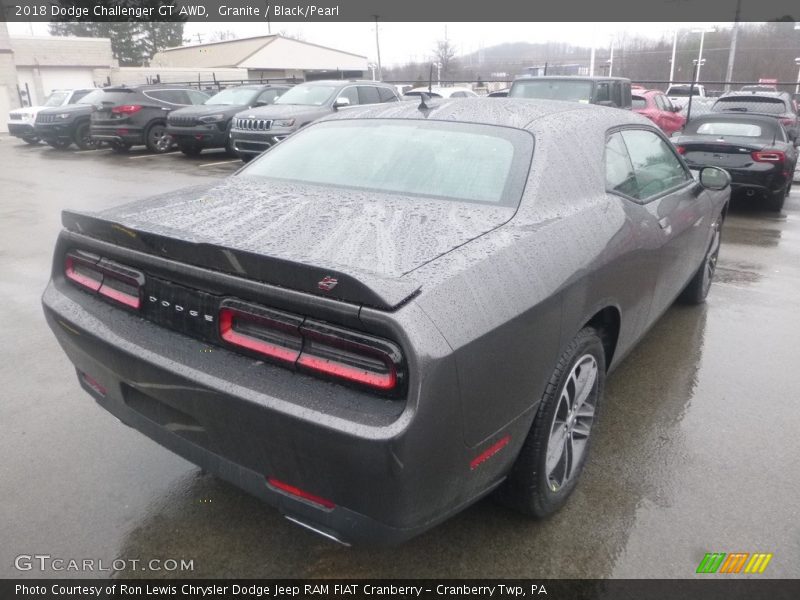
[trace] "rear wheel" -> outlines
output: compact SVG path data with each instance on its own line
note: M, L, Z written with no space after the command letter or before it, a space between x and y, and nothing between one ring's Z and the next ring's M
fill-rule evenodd
M111 148L114 153L123 154L127 153L131 149L131 144L124 142L111 142L110 145Z
M239 153L238 155L241 160L245 163L247 163L251 161L254 157L254 156L249 154L243 153Z
M587 326L577 334L562 355L544 393L531 429L504 485L498 492L500 501L526 514L539 518L547 517L562 507L576 486L588 454L590 437L598 406L602 396L605 377L605 354L600 332Z
M86 122L77 126L73 137L73 141L79 149L84 150L96 149L101 144L97 141L92 139L90 132L90 124Z
M164 123L155 123L149 127L145 135L145 144L149 151L158 154L164 153L169 151L173 144L173 138L168 134Z
M767 209L773 212L780 212L783 208L788 192L788 185L787 188L768 194L766 204Z
M680 300L687 304L700 304L704 302L709 292L716 268L720 245L722 224L722 216L720 216L714 226L712 234L712 238L703 261L695 274L687 286L681 293Z
M202 151L203 147L199 144L184 143L178 145L181 152L187 156L198 156Z
M72 143L71 139L56 138L45 141L48 145L56 149L63 150L68 148Z
M28 136L30 137L26 137L22 138L25 142L32 145L36 145L37 144L41 141L39 137L35 136Z

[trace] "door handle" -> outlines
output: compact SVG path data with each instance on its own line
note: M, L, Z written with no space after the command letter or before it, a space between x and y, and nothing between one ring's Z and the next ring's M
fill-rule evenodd
M670 227L670 222L668 217L664 217L658 221L659 226L663 229L666 229Z

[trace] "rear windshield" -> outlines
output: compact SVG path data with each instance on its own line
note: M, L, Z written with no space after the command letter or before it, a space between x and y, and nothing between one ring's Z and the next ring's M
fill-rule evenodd
M677 87L669 88L667 92L667 96L682 97L686 97L690 96L690 90L692 91L691 96L699 96L701 91L696 87L692 89L688 86L686 87Z
M275 101L275 104L283 104L322 106L333 94L338 87L327 85L298 85L287 91Z
M782 114L789 111L782 99L778 98L753 96L755 97L734 97L720 98L713 107L713 111L754 112L768 114Z
M428 97L437 98L441 98L442 96L436 92L420 91L410 91L403 95L410 97L418 97L425 93Z
M116 89L112 91L104 90L101 100L102 103L117 104L128 104L136 96L136 92L132 90L126 90Z
M636 96L632 96L632 109L644 109L648 106L645 98Z
M516 129L484 125L430 121L369 119L324 122L311 126L274 147L241 172L241 176L255 176L345 188L362 189L395 194L515 206L519 203L532 156L533 140L529 133Z
M76 104L95 104L102 101L102 99L105 94L101 89L97 89L92 91L78 100Z
M727 122L704 122L696 126L696 130L692 132L701 135L750 137L758 138L767 136L760 125L749 123L744 123L725 121ZM768 133L770 139L773 135L773 131Z
M249 105L254 98L258 94L259 90L251 88L230 88L216 94L203 103L207 105L241 105L239 106Z
M508 95L509 97L576 101L584 103L590 103L592 96L592 83L588 81L546 80L533 80L514 81Z

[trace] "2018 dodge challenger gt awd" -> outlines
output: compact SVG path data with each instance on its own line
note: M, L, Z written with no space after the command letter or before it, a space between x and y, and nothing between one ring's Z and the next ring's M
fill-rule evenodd
M65 211L50 282L42 298L47 321L76 369L80 385L106 410L167 448L274 505L290 520L343 543L397 542L419 534L493 491L506 503L534 517L545 517L564 505L582 471L606 376L678 296L701 303L710 289L729 195L729 175L712 166L693 174L665 137L647 119L624 110L562 102L515 99L424 100L341 112L306 127L218 185L193 188L93 214Z

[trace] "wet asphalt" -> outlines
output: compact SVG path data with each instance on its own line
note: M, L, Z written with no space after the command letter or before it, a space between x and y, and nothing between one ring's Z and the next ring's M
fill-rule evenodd
M222 154L152 156L143 151L120 157L108 151L62 152L0 136L0 296L4 302L0 370L0 577L152 576L231 577L692 577L705 552L768 552L774 555L763 577L800 577L800 348L800 188L793 193L780 215L761 212L748 203L734 203L725 227L717 277L705 306L671 308L609 379L592 451L581 483L566 508L546 522L530 521L486 499L406 545L385 549L344 548L291 525L274 509L202 471L116 421L79 388L73 369L46 326L38 300L47 281L61 208L101 209L149 195L217 179L237 169L239 163ZM37 554L66 559L94 559L95 571L17 570L16 556ZM128 564L121 572L96 570L118 559L192 560L193 570L141 572Z

